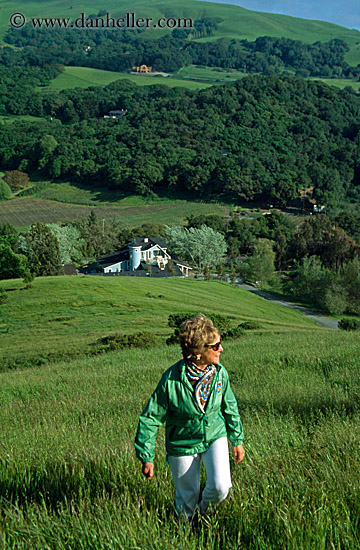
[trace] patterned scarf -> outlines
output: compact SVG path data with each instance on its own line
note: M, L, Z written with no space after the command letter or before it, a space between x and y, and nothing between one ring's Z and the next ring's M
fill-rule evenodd
M205 413L205 410L210 391L213 378L216 371L216 367L212 364L207 366L204 370L200 369L195 363L189 363L186 368L186 374L191 382L197 382L195 389L195 396L198 404L202 412Z

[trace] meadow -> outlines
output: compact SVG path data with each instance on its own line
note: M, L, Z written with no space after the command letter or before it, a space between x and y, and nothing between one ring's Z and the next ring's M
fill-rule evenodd
M214 85L218 85L233 82L248 75L245 73L232 69L227 69L190 65L181 69L169 78L160 76L140 75L114 72L85 67L74 67L70 66L64 67L64 72L59 75L46 87L38 88L41 93L45 93L50 90L56 90L60 91L66 89L81 88L85 88L93 86L105 86L117 80L128 80L140 86L161 84L171 87L180 86L192 90L205 88ZM321 78L310 77L309 80L321 80L331 86L335 86L342 89L346 87L352 87L357 93L360 88L360 82L351 79ZM38 121L37 117L0 117L0 122L11 122L14 118L18 119Z
M342 89L346 87L350 87L357 92L359 92L360 88L360 83L359 81L344 79L335 79L337 78L328 79L308 78L311 80L320 80L331 86L334 86Z
M175 514L171 475L165 459L163 427L159 430L154 479L144 480L132 447L138 416L164 370L180 357L176 345L112 352L94 357L82 356L0 373L0 548L69 550L86 549L197 550L244 549L265 550L360 549L359 527L360 513L359 403L360 391L359 365L360 339L352 334L322 328L293 312L223 283L189 280L136 280L132 278L38 278L31 290L20 290L21 282L1 281L1 287L9 289L9 301L0 306L9 329L0 344L10 356L21 346L25 358L31 356L31 347L46 350L51 341L66 354L68 346L77 345L80 352L84 341L118 328L154 330L161 339L170 330L166 323L169 312L199 309L229 315L233 323L247 319L258 319L261 329L246 332L240 339L225 341L222 362L227 366L244 425L246 457L240 466L231 461L233 484L231 495L205 523L184 532ZM56 317L67 314L70 327Z
M274 308L269 302L223 282L213 282L190 279L156 279L148 278L88 276L70 277L38 277L27 290L22 280L0 281L0 289L5 291L6 301L0 307L0 370L42 364L56 360L91 354L95 343L102 337L120 332L125 334L151 330L163 343L173 330L168 327L168 314L199 309L206 303L208 311L230 316L234 326L245 321L259 322L263 331L272 330L286 332L290 329L299 331L313 329L322 331L314 323L297 312L280 306Z
M48 86L37 89L44 93L49 90L59 90L77 88L87 88L93 86L105 86L117 80L127 80L133 83L141 86L150 85L165 85L171 87L181 86L192 90L206 88L213 83L199 82L191 80L179 79L175 77L166 77L159 75L146 75L115 72L85 67L74 67L70 66L64 68L64 72L57 76Z

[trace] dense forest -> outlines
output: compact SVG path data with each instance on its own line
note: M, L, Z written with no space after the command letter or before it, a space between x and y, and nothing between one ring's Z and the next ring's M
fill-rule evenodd
M171 34L151 41L144 30L123 30L119 32L109 29L66 29L62 28L40 29L27 25L21 29L10 30L5 37L8 44L21 48L21 52L6 47L0 54L0 65L11 66L15 64L42 66L52 64L83 66L114 71L130 71L132 67L145 63L157 71L172 72L191 64L237 69L248 73L277 74L290 71L302 76L337 77L353 78L360 76L360 67L350 67L345 61L344 57L349 48L345 41L336 38L324 44L318 41L313 44L307 44L287 38L260 37L253 41L230 39L223 38L207 42L199 42L192 39L202 35L209 36L215 32L217 25L216 20L205 19L194 22L194 29L174 29Z
M33 92L32 85L27 85L28 71L37 70L31 77L40 80L50 76L43 68L19 68L17 88L2 81L3 113L29 114L44 117L38 124L19 122L0 126L0 164L3 170L18 170L54 179L65 179L148 195L154 192L188 192L201 199L221 198L236 201L255 200L282 206L299 196L299 189L314 188L313 195L319 203L331 206L346 197L359 198L360 168L360 99L356 94L293 76L250 76L231 84L196 91L162 86L139 87L127 81L117 81L107 86L42 94ZM126 110L126 115L116 121L103 118L112 109Z

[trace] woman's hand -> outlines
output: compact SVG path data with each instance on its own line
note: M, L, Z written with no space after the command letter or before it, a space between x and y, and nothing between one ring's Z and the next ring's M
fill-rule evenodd
M154 473L154 464L150 462L147 462L143 464L142 468L142 472L147 479L149 479L153 477Z
M233 447L233 453L235 458L235 462L238 463L242 461L245 453L243 445L241 444L242 445L234 446Z

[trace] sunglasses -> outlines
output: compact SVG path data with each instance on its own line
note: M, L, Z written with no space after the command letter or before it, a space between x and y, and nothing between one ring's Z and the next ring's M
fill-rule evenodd
M211 348L214 351L218 351L221 345L221 340L222 342L221 337L219 341L212 345L208 345L207 348Z

